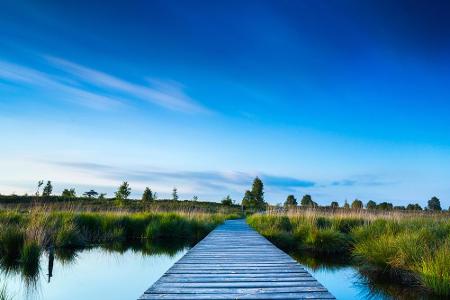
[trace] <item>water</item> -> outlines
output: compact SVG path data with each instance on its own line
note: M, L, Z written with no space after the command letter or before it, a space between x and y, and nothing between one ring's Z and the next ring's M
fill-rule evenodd
M431 295L421 288L405 284L401 284L397 279L389 275L361 269L351 263L351 259L339 259L328 257L316 257L303 253L293 253L292 256L298 261L323 285L339 300L364 299L378 300L397 299L418 299L425 300L444 299L441 297L436 297Z
M25 272L19 266L0 264L0 286L6 285L7 293L15 300L44 300L63 299L67 300L92 299L136 299L175 263L188 250L188 245L157 245L149 243L142 245L112 245L107 248L94 248L77 251L53 251L42 253L37 269ZM359 269L348 260L338 260L328 257L315 257L301 253L296 253L291 255L305 266L308 271L332 293L338 299L344 300L351 299L372 299L376 300L393 299L434 299L430 295L426 294L423 290L400 284L385 274L370 273Z
M179 250L165 252L160 250L158 254L147 254L143 252L130 249L123 251L112 251L100 248L94 248L67 254L58 255L46 252L41 256L38 273L32 278L28 278L19 271L7 271L3 269L0 275L1 284L6 283L7 294L15 300L24 299L48 300L59 299L73 300L88 299L108 299L113 300L136 299L176 262L188 250L184 248Z

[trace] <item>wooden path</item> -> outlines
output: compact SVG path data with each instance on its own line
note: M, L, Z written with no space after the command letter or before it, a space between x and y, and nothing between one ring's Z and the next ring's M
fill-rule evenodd
M305 270L302 266L247 225L244 220L229 220L214 230L204 239L189 251L150 288L139 299L335 299L328 291Z

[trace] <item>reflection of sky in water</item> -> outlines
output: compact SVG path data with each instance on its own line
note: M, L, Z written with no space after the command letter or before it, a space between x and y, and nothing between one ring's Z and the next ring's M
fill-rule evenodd
M68 300L93 299L136 299L147 289L186 252L182 250L172 257L164 254L154 255L144 255L140 252L127 251L122 254L115 252L108 252L98 248L77 252L77 256L74 261L62 264L58 259L54 259L53 276L48 284L48 254L42 256L40 264L40 274L35 288L27 289L19 274L9 275L1 274L1 286L6 282L8 293L14 300L27 299L45 300L62 299Z
M308 271L332 293L338 300L357 299L366 299L370 293L368 287L362 284L358 276L358 271L351 267L333 268L319 268L313 271L311 268L305 267ZM371 295L370 299L382 299L384 298L373 295Z

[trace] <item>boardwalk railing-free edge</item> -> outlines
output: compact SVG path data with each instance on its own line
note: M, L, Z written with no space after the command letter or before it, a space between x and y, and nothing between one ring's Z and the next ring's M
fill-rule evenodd
M335 299L334 296L330 293L297 262L250 227L242 220L229 220L219 226L188 252L142 295L140 299L282 299Z

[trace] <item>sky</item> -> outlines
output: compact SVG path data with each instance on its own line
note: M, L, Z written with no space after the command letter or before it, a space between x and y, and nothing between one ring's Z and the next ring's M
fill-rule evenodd
M423 207L432 196L437 196L446 209L450 204L450 3L446 1L365 1L351 0L249 1L93 1L42 1L2 0L0 6L0 194L34 193L38 180L52 180L55 194L66 188L76 188L78 194L90 189L112 195L122 181L130 182L133 197L139 197L147 185L162 198L169 197L173 187L177 187L180 198L219 201L228 194L239 202L255 176L261 177L265 185L266 201L281 204L290 193L299 198L308 193L320 204L356 199L393 202L396 206L419 202Z

